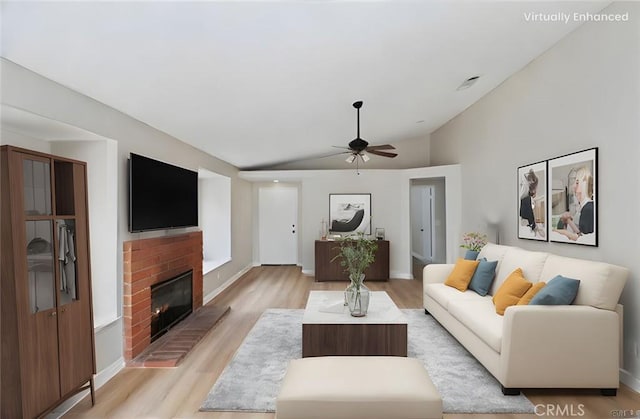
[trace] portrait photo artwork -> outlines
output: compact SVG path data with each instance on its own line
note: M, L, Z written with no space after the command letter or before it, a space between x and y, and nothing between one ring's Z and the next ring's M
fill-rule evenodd
M547 240L547 206L546 202L547 180L547 162L543 161L518 168L518 195L519 199L518 208L518 237L522 239L527 239L545 241Z
M548 161L549 181L551 190L550 199L548 204L550 217L549 236L550 241L594 246L598 246L597 215L597 147L553 159Z

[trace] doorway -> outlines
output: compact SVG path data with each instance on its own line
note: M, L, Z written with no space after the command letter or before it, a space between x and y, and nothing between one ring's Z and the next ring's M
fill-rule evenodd
M294 186L281 185L260 187L258 196L259 204L259 245L260 265L296 265L298 261L298 188Z
M412 241L412 256L425 263L431 262L433 258L433 227L435 222L434 217L433 205L434 195L434 187L430 185L412 185L410 201L411 199Z
M430 263L444 263L446 259L445 184L445 178L429 178L425 179L412 179L410 186L410 213L411 235L412 273L415 279L421 279L424 266Z

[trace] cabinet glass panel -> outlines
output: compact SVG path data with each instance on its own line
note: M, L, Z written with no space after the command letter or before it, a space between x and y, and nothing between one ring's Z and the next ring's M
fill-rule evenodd
M75 223L75 220L57 220L56 224L58 240L58 260L60 276L60 305L67 304L78 299L78 291L76 269Z
M23 159L23 166L24 192L24 205L26 216L43 215L52 215L51 204L50 169L50 163L35 160Z
M33 313L43 310L52 309L55 305L55 284L54 253L52 227L52 221L48 220L41 220L39 221L26 221L27 253L28 284L30 299L30 308Z
M74 196L73 163L55 161L54 164L55 190L56 214L59 215L74 215L75 213Z

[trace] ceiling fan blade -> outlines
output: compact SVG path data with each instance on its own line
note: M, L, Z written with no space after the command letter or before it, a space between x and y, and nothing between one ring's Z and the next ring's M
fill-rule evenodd
M382 145L368 146L366 150L368 151L377 150L388 150L395 149L395 147L389 144L386 144Z
M382 151L370 150L370 149L366 151L369 152L371 154L377 155L385 157L393 158L397 156L397 154L395 153L391 153Z
M347 150L352 150L348 147L338 146L331 146L334 148L344 149Z
M312 159L321 158L332 157L332 156L348 154L352 154L352 152L350 151L344 151L342 152L338 152L324 155L313 157L312 158Z

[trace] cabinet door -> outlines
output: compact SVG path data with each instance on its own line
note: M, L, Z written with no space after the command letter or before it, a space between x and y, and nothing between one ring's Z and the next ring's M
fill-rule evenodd
M12 171L14 196L22 205L17 217L17 225L24 226L20 230L18 243L22 243L23 260L16 263L15 274L19 329L22 376L22 402L25 416L34 417L57 401L60 396L58 361L58 339L55 283L54 244L51 197L51 163L49 159L17 153L12 156Z
M83 165L64 162L55 162L56 206L56 224L58 240L58 315L60 374L61 391L63 396L69 393L88 380L94 372L90 284L85 182L85 169Z

